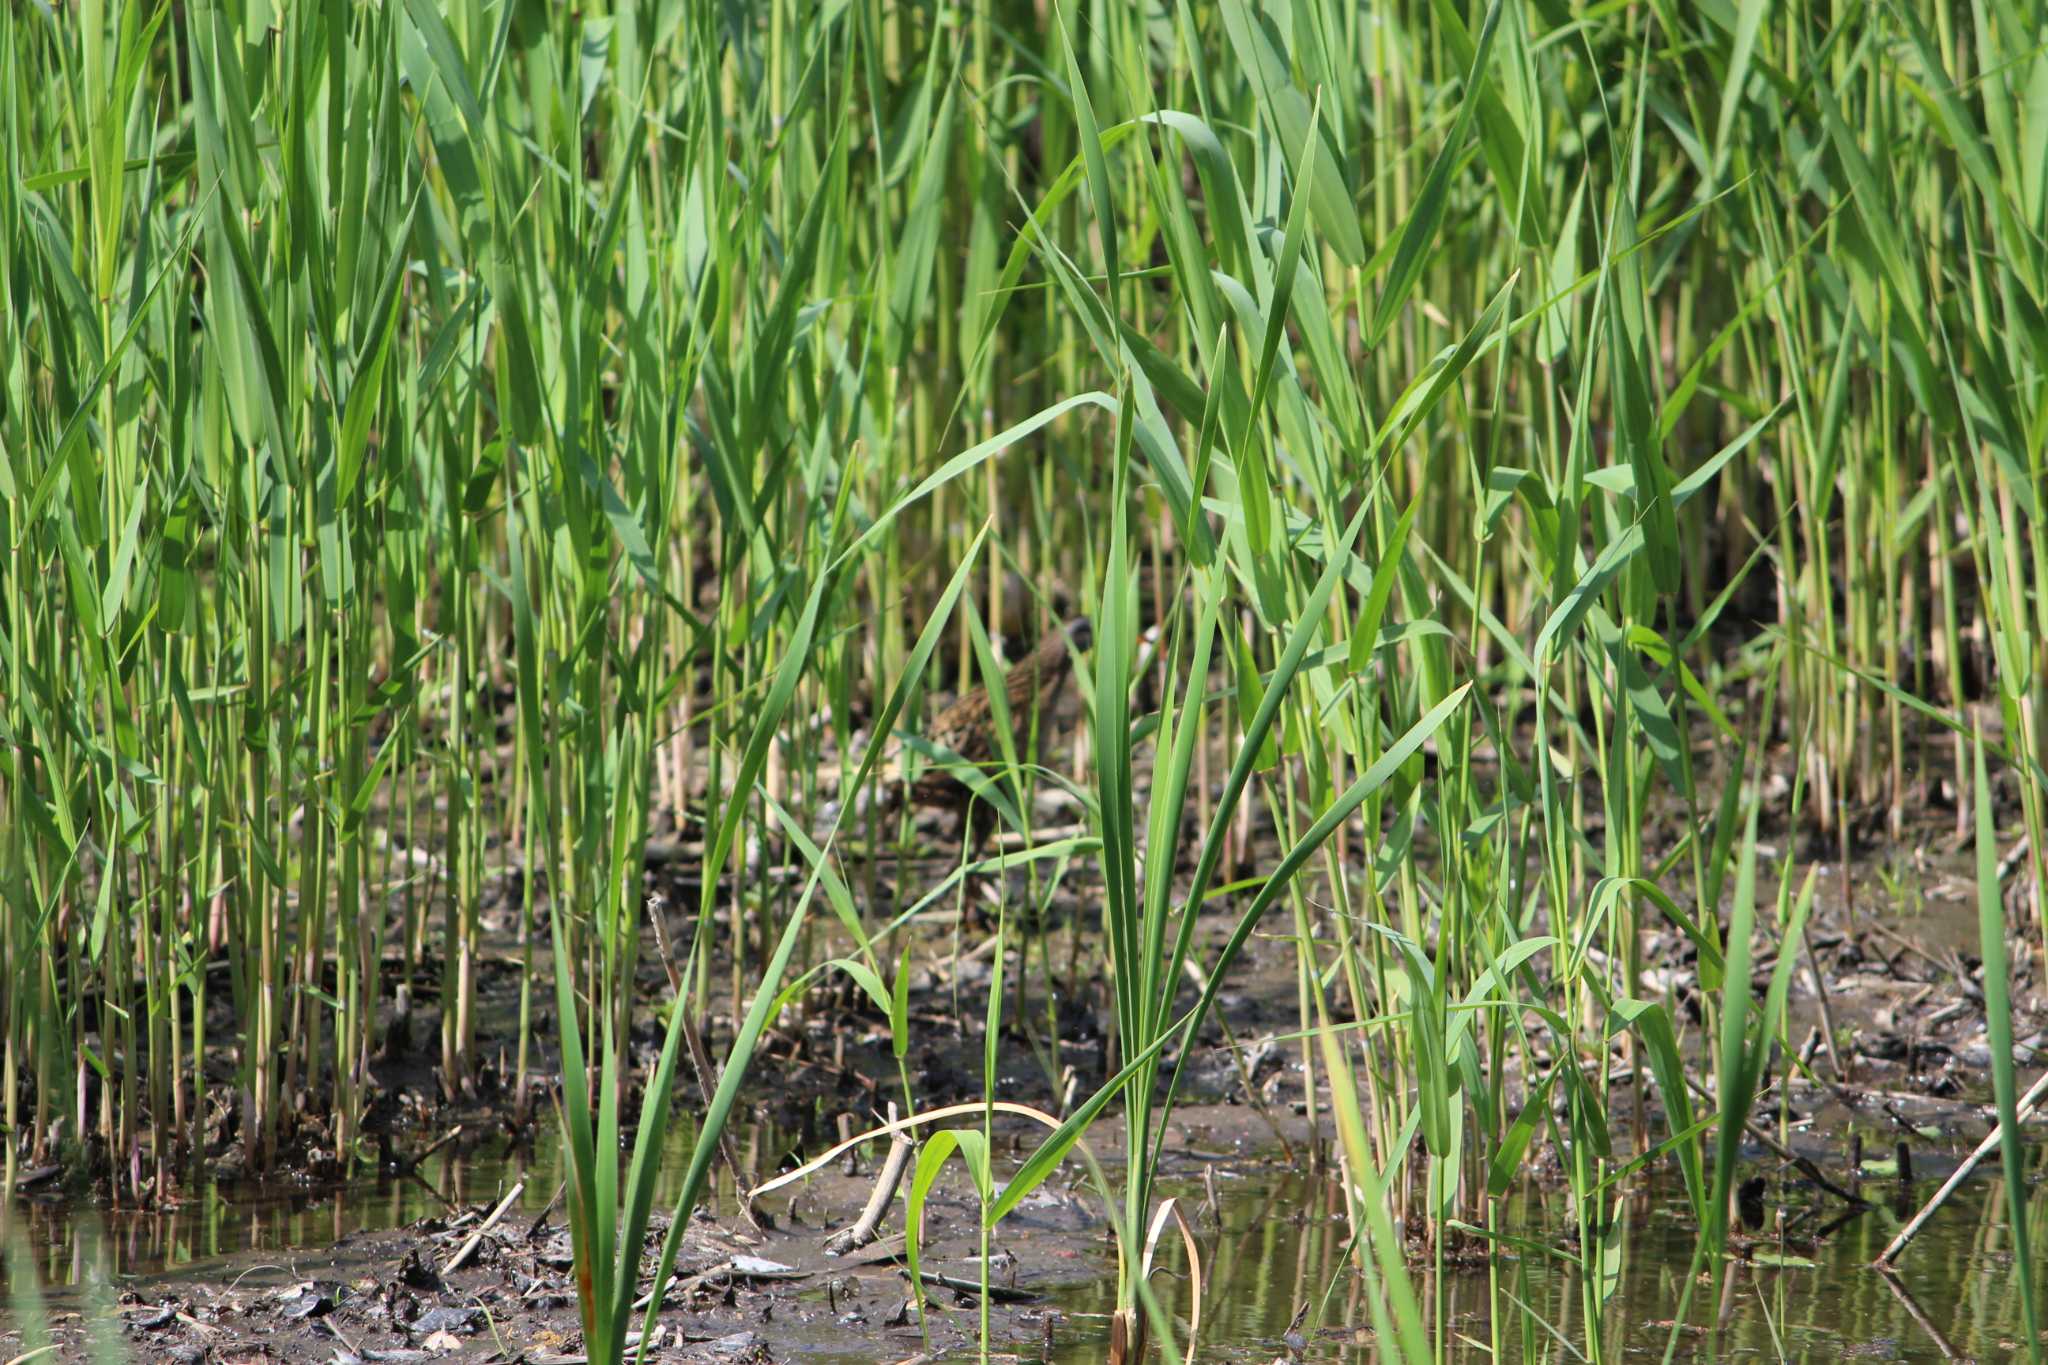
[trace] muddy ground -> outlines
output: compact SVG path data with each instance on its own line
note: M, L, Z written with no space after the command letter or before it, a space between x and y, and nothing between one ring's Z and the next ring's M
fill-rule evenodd
M524 1150L482 1125L447 1150L498 1174L488 1190L471 1186L400 1226L280 1236L280 1244L173 1264L141 1254L101 1289L54 1287L46 1304L61 1359L81 1358L96 1336L114 1333L133 1359L200 1362L473 1359L565 1364L582 1358L569 1243L560 1206L542 1191L560 1178L545 1135ZM1969 887L1934 866L1921 881L1923 913L1877 925L1825 892L1813 934L1846 1081L1812 1035L1806 1050L1819 1082L1796 1077L1758 1107L1833 1184L1853 1185L1852 1134L1869 1161L1905 1144L1917 1184L1883 1186L1897 1216L1989 1129L1981 1006L1969 945ZM719 1201L692 1221L647 1357L655 1360L908 1360L968 1354L980 1327L976 1294L934 1282L921 1325L903 1263L900 1202L874 1245L834 1257L824 1245L866 1202L884 1146L879 1143L761 1201L759 1228L742 1219L725 1171ZM1290 946L1259 943L1225 1006L1240 1052L1215 1047L1198 1068L1197 1102L1176 1116L1167 1170L1212 1258L1223 1253L1224 1186L1262 1189L1293 1180L1326 1153L1327 1132L1302 1113L1296 1052L1261 1040L1294 1019ZM994 1237L992 1339L1011 1359L1099 1359L1116 1264L1102 1201L1074 1162L1006 1221ZM870 1124L894 1077L883 1031L821 996L803 1035L783 1034L760 1064L740 1151L752 1180L825 1148L847 1123ZM977 1097L987 960L933 958L912 1005L924 1023L910 1052L914 1084L926 1104ZM1766 1248L1788 1221L1807 1239L1846 1208L1805 1172L1753 1143L1748 1156L1766 1183L1755 1241ZM1324 1317L1308 1336L1274 1313L1244 1340L1207 1339L1209 1359L1338 1359L1369 1321L1357 1305ZM975 1213L965 1180L943 1178L929 1212L925 1268L964 1282L979 1280ZM1020 1026L1006 1040L1005 1092L1053 1109L1059 1102L1039 1048ZM1307 1178L1270 1217L1328 1224L1320 1261L1342 1279L1334 1185ZM1066 1062L1093 1081L1101 1063L1085 1012L1077 1009ZM85 1212L77 1196L29 1190L47 1230ZM1028 1122L998 1120L999 1147L1014 1163L1036 1136ZM1113 1173L1122 1144L1118 1124L1093 1129L1090 1148ZM45 1281L65 1279L62 1235L38 1239ZM27 1327L19 1312L0 1313L0 1359L13 1357ZM1530 1166L1531 1201L1540 1209L1556 1164L1540 1151ZM1795 994L1795 1009L1818 1028L1819 1000L1807 979ZM488 1227L498 1193L523 1176L528 1188ZM954 992L972 1003L966 1030L952 1029ZM70 1268L88 1282L91 1254L74 1243ZM1612 1102L1621 1130L1633 1107L1625 1083ZM2044 1043L2032 1012L2020 1030L2030 1050ZM100 1212L108 1226L153 1215ZM645 1273L667 1224L658 1214ZM1657 970L1684 976L1675 950ZM344 1188L334 1200L376 1199Z
M256 1185L227 1163L130 1211L103 1207L87 1191L31 1182L12 1214L30 1236L0 1304L0 1361L16 1355L29 1329L20 1279L32 1262L60 1359L80 1358L95 1340L119 1341L133 1359L200 1362L466 1359L570 1363L582 1354L551 1114L523 1127L510 1123L502 1087L464 1105L442 1104L428 1060L391 1064L374 1120L391 1160L375 1185L338 1183L311 1166ZM1889 1188L1894 1220L1991 1127L1972 861L1937 811L1900 842L1854 849L1847 865L1808 843L1801 858L1822 868L1809 940L1815 972L1800 971L1792 996L1808 1075L1778 1067L1757 1113L1811 1163L1796 1167L1758 1142L1748 1155L1762 1178L1757 1245L1827 1227L1843 1206L1823 1185L1854 1186L1856 1155L1891 1158L1903 1144L1913 1183ZM884 1147L879 1143L765 1199L756 1228L739 1214L732 1171L720 1170L720 1198L691 1222L648 1360L909 1360L963 1352L979 1332L978 1295L935 1282L921 1327L903 1261L900 1200L876 1244L836 1257L823 1246L866 1202ZM1213 1258L1230 1249L1230 1217L1326 1229L1315 1256L1323 1285L1344 1274L1335 1186L1313 1174L1331 1136L1303 1107L1299 1044L1273 1040L1298 1026L1293 946L1280 938L1258 938L1234 972L1176 1120L1166 1173ZM884 1019L850 986L822 983L775 1029L755 1063L738 1146L751 1183L870 1126L900 1090ZM1074 1161L996 1231L991 1338L1011 1359L1099 1359L1116 1266L1103 1203ZM1090 1092L1108 1070L1107 993L1088 963L1093 869L1074 870L1026 960L1011 951L998 1093L1055 1113ZM921 1106L979 1099L992 937L973 896L964 916L940 911L919 928L907 1070ZM1306 1315L1309 1277L1230 1341L1205 1330L1205 1357L1339 1359L1370 1321L1354 1296ZM976 1217L964 1178L942 1178L929 1215L926 1267L961 1282L979 1280ZM2037 941L2015 956L2020 1060L2027 1075L2048 1059ZM1677 933L1658 929L1649 940L1647 991L1669 991L1683 1017L1697 997L1689 946ZM241 1209L276 1200L335 1211L334 1218L220 1235ZM1564 1236L1539 1215L1554 1188L1555 1154L1533 1152L1525 1194L1543 1236ZM500 955L484 986L500 1031L516 1018L517 971ZM1636 1141L1634 1115L1657 1110L1625 1071L1611 1105L1622 1145ZM648 879L670 904L695 904L686 866L657 852ZM997 1120L998 1152L1019 1160L1039 1130L1010 1117ZM1090 1148L1114 1174L1122 1146L1117 1124L1092 1129ZM1248 1216L1239 1192L1286 1185L1287 1199ZM910 885L949 866L942 858L888 868ZM146 1230L185 1214L210 1236ZM645 1022L634 1050L650 1058L660 1039ZM1220 942L1228 923L1216 914L1199 941ZM556 1023L544 1006L533 1034L552 1037ZM666 994L651 950L647 989ZM521 1188L494 1223L488 1218L515 1181ZM667 1221L658 1213L645 1273ZM664 1166L678 1172L686 1131ZM730 1018L708 1040L722 1054ZM670 942L689 931L672 913ZM432 1037L430 1007L416 1033Z

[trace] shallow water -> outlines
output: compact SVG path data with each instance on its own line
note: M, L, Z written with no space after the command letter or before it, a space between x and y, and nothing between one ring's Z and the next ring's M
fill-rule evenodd
M1722 1328L1713 1343L1700 1331L1681 1336L1678 1358L1775 1360L1998 1361L2023 1353L2020 1301L2009 1249L2002 1180L1981 1174L1965 1184L1905 1252L1895 1276L1869 1265L1937 1182L1921 1181L1902 1213L1883 1206L1866 1211L1817 1245L1764 1243L1728 1277ZM1235 1182L1222 1201L1221 1234L1202 1228L1206 1272L1204 1356L1264 1361L1287 1357L1289 1325L1303 1305L1318 1304L1323 1331L1305 1330L1298 1359L1328 1362L1377 1362L1362 1283L1344 1264L1346 1233L1331 1185L1268 1172ZM1575 1361L1586 1347L1580 1277L1558 1257L1531 1250L1504 1251L1492 1267L1415 1275L1426 1318L1441 1311L1447 1332L1447 1361ZM1607 1358L1661 1359L1695 1248L1697 1223L1676 1181L1656 1185L1618 1203L1619 1285L1600 1313ZM1502 1203L1500 1227L1509 1234L1560 1249L1569 1207L1563 1191L1526 1191ZM1100 1281L1060 1296L1062 1307L1107 1312L1115 1261L1105 1253ZM1099 1328L1052 1359L1075 1362L1101 1359ZM2036 1228L2048 1221L2048 1202L2036 1188L2029 1217ZM1498 1290L1502 1339L1493 1341L1488 1296ZM1708 1317L1701 1283L1688 1316L1696 1324ZM1179 1310L1179 1286L1160 1280L1168 1304ZM1836 1216L1839 1205L1826 1201L1813 1222ZM1865 1189L1867 1197L1889 1197L1893 1187Z
M429 1157L417 1178L368 1178L335 1188L209 1186L178 1206L137 1212L90 1208L69 1200L16 1199L9 1221L25 1239L49 1311L88 1310L101 1287L173 1294L180 1283L265 1285L389 1270L350 1251L353 1237L496 1201L517 1179L527 1182L513 1215L530 1222L550 1204L562 1176L558 1150L544 1142L531 1154L492 1150ZM1772 1242L1730 1276L1719 1340L1689 1330L1680 1340L1681 1359L2007 1360L2019 1349L2020 1304L2008 1244L2001 1181L1988 1172L1970 1180L1908 1251L1895 1278L1868 1265L1940 1174L1929 1170L1907 1199L1895 1184L1867 1184L1866 1194L1885 1200L1814 1246L1789 1245L1785 1264L1763 1264L1781 1250ZM1271 1360L1377 1361L1362 1284L1346 1263L1346 1233L1333 1184L1269 1166L1215 1167L1218 1218L1185 1156L1167 1188L1196 1219L1205 1284L1202 1359ZM1527 1188L1501 1203L1499 1228L1523 1242L1477 1268L1416 1276L1426 1316L1441 1313L1449 1361L1551 1361L1573 1361L1586 1346L1580 1280L1560 1254L1570 1216L1563 1192ZM1027 1209L996 1232L995 1247L1017 1254L1016 1284L1044 1292L1044 1301L1000 1316L995 1347L1031 1359L1073 1362L1100 1360L1114 1291L1115 1257L1103 1234L1099 1198L1083 1188L1045 1214ZM1620 1282L1601 1313L1607 1359L1661 1357L1694 1249L1695 1221L1677 1184L1652 1182L1614 1206ZM869 1362L916 1337L840 1330L817 1278L797 1291L797 1308L761 1334L776 1356L826 1364ZM958 1198L936 1209L928 1263L951 1274L973 1277L971 1214ZM931 1298L936 1343L956 1343L974 1330L975 1311L937 1290ZM1787 1216L1808 1232L1839 1210L1791 1177L1782 1183ZM1178 1313L1187 1285L1177 1240L1154 1287ZM787 1143L761 1128L741 1134L742 1157L768 1169ZM673 1200L683 1161L673 1159L657 1207ZM823 1218L819 1201L799 1196L798 1217L813 1225ZM2035 1189L2032 1216L2048 1222L2048 1201ZM1501 1338L1495 1343L1489 1301L1501 1304ZM675 1134L675 1155L687 1149L688 1133ZM1708 1315L1696 1299L1690 1320ZM17 1287L8 1283L0 1318ZM815 1225L797 1233L815 1243Z
M446 1151L427 1156L412 1175L365 1174L342 1183L312 1184L293 1179L224 1183L206 1180L169 1205L140 1210L94 1206L69 1197L28 1193L18 1197L9 1213L15 1232L25 1234L51 1308L78 1307L81 1286L93 1279L119 1290L141 1284L214 1283L239 1274L257 1281L306 1277L296 1272L317 1264L324 1271L352 1236L404 1227L426 1218L449 1217L475 1206L495 1204L517 1181L526 1183L507 1219L536 1219L552 1202L564 1176L559 1144L551 1133L525 1151L494 1141L466 1152ZM662 1208L675 1199L691 1142L688 1125L672 1125L655 1207ZM767 1130L739 1134L743 1153L749 1140L783 1148ZM720 1201L729 1204L729 1182Z

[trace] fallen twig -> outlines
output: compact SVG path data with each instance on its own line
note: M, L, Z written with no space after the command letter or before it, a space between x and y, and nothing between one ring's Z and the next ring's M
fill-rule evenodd
M1870 1207L1870 1201L1836 1183L1825 1174L1816 1163L1780 1142L1752 1121L1745 1121L1744 1130L1754 1139L1769 1149L1781 1159L1792 1165L1821 1188L1847 1203L1862 1208ZM1687 1076L1688 1086L1704 1099L1712 1101L1715 1097L1694 1078Z
M1998 1147L2002 1138L2002 1124L1994 1124L1990 1132L1972 1153L1929 1199L1877 1258L1875 1264L1885 1266L1891 1265L1924 1224L1983 1159ZM2016 1120L2023 1122L2032 1115L2044 1093L2048 1093L2048 1072L2043 1072L2016 1107Z
M473 1233L444 1265L442 1271L444 1276L454 1271L464 1264L480 1244L482 1239L499 1220L523 1191L525 1183L523 1179L516 1182Z
M861 1213L853 1224L830 1237L823 1246L827 1255L840 1256L865 1246L874 1240L881 1221L892 1204L914 1149L914 1142L906 1131L897 1131L892 1136L891 1146L876 1185ZM887 1120L894 1122L897 1117L896 1105L890 1103Z
M718 1152L733 1178L737 1206L743 1218L756 1233L764 1231L763 1218L755 1206L754 1195L750 1192L729 1133L721 1128L718 1138ZM708 1108L713 1099L715 1070L701 1037L686 1013L681 1021L686 1047L703 1101ZM675 998L675 1009L684 1010L684 999L680 993Z

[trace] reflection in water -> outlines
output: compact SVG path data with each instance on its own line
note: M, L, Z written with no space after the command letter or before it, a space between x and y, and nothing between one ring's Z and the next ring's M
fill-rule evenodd
M293 1261L328 1252L352 1236L492 1202L523 1177L522 1208L533 1218L553 1200L563 1174L558 1145L544 1141L532 1152L437 1153L412 1177L373 1177L335 1188L205 1186L183 1203L145 1211L84 1209L78 1202L17 1199L0 1224L28 1255L50 1310L79 1310L139 1281L279 1283L298 1276ZM1896 1278L1867 1268L1901 1221L1892 1208L1872 1209L1817 1245L1764 1243L1729 1278L1719 1340L1689 1330L1680 1341L1681 1358L1817 1359L1864 1356L1899 1361L2008 1358L2018 1348L2020 1307L1999 1181L1972 1180L1908 1250ZM1306 1362L1377 1362L1361 1280L1348 1268L1349 1238L1335 1185L1291 1173L1255 1169L1242 1178L1217 1180L1221 1216L1197 1212L1206 1290L1201 1358L1267 1362L1297 1349ZM1474 1268L1416 1272L1426 1320L1441 1324L1447 1361L1572 1362L1585 1339L1581 1290L1562 1234L1569 1221L1563 1193L1525 1188L1501 1202L1497 1226L1510 1240ZM1649 1185L1614 1204L1617 1287L1602 1313L1608 1358L1662 1351L1695 1246L1696 1224L1678 1187ZM1115 1257L1098 1230L1053 1232L1019 1227L998 1233L1029 1269L1053 1258L1075 1270L1052 1289L1054 1361L1099 1360L1114 1290ZM843 1339L778 1343L779 1355L819 1362L871 1360L873 1349ZM759 1126L738 1132L753 1169L772 1169L789 1140ZM1177 1313L1187 1291L1177 1242L1170 1243L1154 1288ZM692 1133L674 1130L657 1207L674 1200ZM1031 1313L997 1347L1041 1359L1043 1318ZM1168 1186L1193 1213L1205 1197L1199 1185ZM2048 1192L2032 1196L2033 1216L2048 1221ZM1802 1224L1811 1227L1836 1213L1828 1205ZM720 1187L720 1205L731 1208L730 1184ZM1496 1332L1488 1302L1503 1308Z
M1895 1277L1869 1267L1904 1219L1891 1208L1873 1208L1818 1244L1761 1242L1729 1276L1719 1333L1684 1332L1678 1359L1824 1360L1836 1356L1912 1362L2007 1359L2023 1351L2020 1302L1999 1180L1970 1181L1913 1245ZM1222 1227L1201 1223L1205 1287L1203 1358L1268 1362L1278 1358L1359 1365L1379 1361L1361 1279L1347 1267L1348 1233L1334 1184L1269 1173L1222 1187ZM1446 1361L1576 1362L1585 1344L1581 1288L1562 1233L1569 1221L1565 1193L1524 1188L1501 1202L1498 1227L1519 1243L1437 1278L1426 1265L1414 1269L1425 1322L1442 1322ZM1695 1247L1698 1225L1676 1183L1649 1187L1615 1203L1618 1286L1601 1314L1607 1359L1662 1357ZM1054 1359L1074 1364L1101 1359L1114 1287L1114 1254L1098 1248L1104 1275L1096 1285L1058 1297L1069 1314ZM1154 1286L1179 1317L1186 1283L1161 1275ZM2048 1186L2031 1199L2030 1218L2048 1221ZM1490 1280L1503 1310L1497 1335L1489 1310ZM1691 1319L1703 1322L1707 1307L1696 1290ZM1199 1204L1199 1188L1168 1189ZM1161 1252L1177 1273L1181 1258Z
M0 1232L27 1246L48 1305L76 1308L79 1293L98 1282L120 1288L132 1282L218 1281L220 1270L261 1281L291 1274L294 1253L333 1248L355 1234L385 1230L495 1202L518 1179L527 1181L518 1206L536 1218L555 1196L563 1175L559 1143L547 1139L524 1151L493 1143L465 1153L451 1149L429 1156L412 1175L369 1174L341 1184L311 1185L288 1180L226 1184L204 1182L175 1199L147 1209L99 1208L68 1197L19 1197L0 1216ZM695 1128L680 1117L670 1127L663 1179L657 1182L656 1207L675 1199ZM773 1132L756 1127L747 1136L766 1153L779 1141ZM719 1197L729 1201L729 1188L721 1186Z

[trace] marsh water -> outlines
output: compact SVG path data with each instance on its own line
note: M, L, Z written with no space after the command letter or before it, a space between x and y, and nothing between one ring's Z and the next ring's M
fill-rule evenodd
M251 1295L310 1280L365 1284L390 1275L408 1228L435 1227L524 1183L503 1224L518 1237L548 1212L562 1176L559 1151L546 1140L525 1153L492 1147L428 1158L415 1177L384 1177L324 1188L204 1185L177 1206L138 1211L88 1207L75 1200L20 1198L10 1212L16 1248L0 1318L15 1317L32 1301L45 1316L102 1314L115 1302L156 1303L230 1284ZM1690 1329L1679 1340L1680 1358L1921 1361L2009 1359L2022 1329L2000 1178L1988 1167L1970 1179L1906 1252L1893 1275L1869 1267L1900 1224L1955 1161L1923 1160L1910 1190L1892 1179L1863 1183L1875 1206L1810 1241L1842 1208L1764 1157L1747 1168L1768 1178L1765 1220L1728 1282L1718 1341ZM1201 1359L1376 1361L1364 1285L1347 1263L1346 1228L1335 1184L1278 1162L1199 1150L1178 1159L1165 1192L1179 1197L1198 1235L1204 1281ZM1575 1360L1587 1341L1564 1192L1528 1184L1500 1203L1498 1255L1469 1255L1439 1276L1418 1266L1425 1313L1439 1316L1446 1360ZM817 1251L824 1223L849 1216L864 1179L836 1173L769 1201L779 1227L758 1240L759 1253L810 1273L780 1285L749 1336L768 1359L842 1363L905 1359L925 1347L914 1318L902 1321L903 1282L888 1264L869 1264L858 1281ZM995 1316L992 1347L1015 1358L1075 1362L1101 1359L1117 1265L1099 1195L1082 1185L1029 1201L995 1233L996 1281L1033 1295ZM1680 1186L1652 1178L1614 1204L1620 1282L1603 1310L1608 1359L1661 1357L1694 1254L1696 1223ZM979 1276L973 1209L965 1193L942 1182L927 1219L926 1266L967 1280ZM968 1298L939 1288L928 1295L929 1347L936 1358L969 1358L980 1316ZM1155 1288L1185 1322L1186 1267L1177 1249L1164 1253ZM791 1142L764 1127L744 1132L740 1157L769 1170ZM23 1300L22 1270L32 1265L38 1300ZM1502 1338L1494 1341L1488 1302L1502 1306ZM721 1191L721 1226L732 1226L730 1185ZM679 1158L690 1134L673 1137Z

